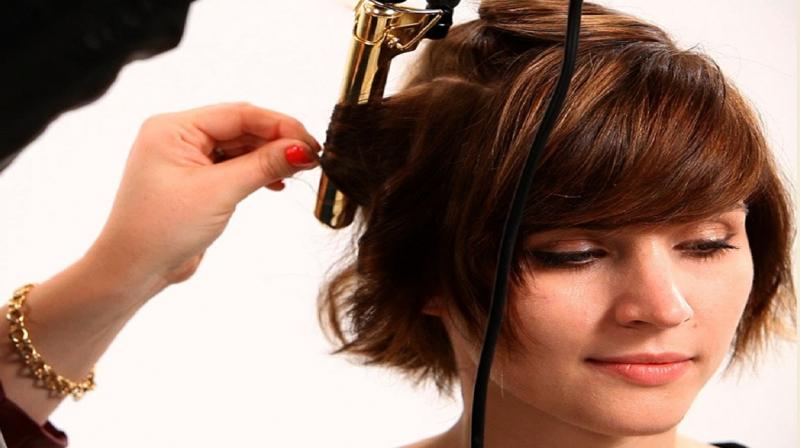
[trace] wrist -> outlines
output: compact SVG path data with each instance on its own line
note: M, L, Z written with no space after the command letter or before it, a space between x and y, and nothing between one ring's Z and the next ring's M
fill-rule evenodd
M144 268L141 263L137 263L135 257L129 256L117 247L109 247L99 239L74 266L93 285L95 290L100 292L106 296L127 304L132 308L137 309L170 284L162 276L155 272Z

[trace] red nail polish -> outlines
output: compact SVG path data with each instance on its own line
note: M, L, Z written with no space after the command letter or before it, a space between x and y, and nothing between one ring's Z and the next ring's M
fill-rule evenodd
M290 147L285 150L285 156L287 161L294 165L308 165L314 163L315 161L300 145L295 145Z

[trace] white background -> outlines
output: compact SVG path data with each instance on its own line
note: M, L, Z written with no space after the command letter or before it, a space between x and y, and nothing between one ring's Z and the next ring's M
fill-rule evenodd
M357 366L330 355L315 318L315 297L324 272L349 241L346 232L335 236L312 217L319 169L289 180L283 193L261 190L242 202L225 233L208 251L199 270L190 281L166 289L135 316L97 366L98 389L77 403L67 400L51 418L77 448L266 446L391 447L446 430L460 414L460 402L440 399L429 389L412 390L402 379L386 371ZM84 254L105 222L131 144L142 121L149 115L223 101L244 100L295 115L321 142L339 89L352 17L347 0L201 0L192 7L184 39L177 50L127 66L109 92L93 104L61 116L0 178L0 290L9 293L24 282L42 282ZM796 177L797 7L794 0L638 1L600 1L663 26L686 48L697 45L712 56L760 111L777 157L789 177ZM785 344L776 349L755 376L711 381L681 426L682 432L703 442L735 440L753 447L788 448L797 446L796 346ZM461 5L458 20L474 16L475 1ZM395 63L392 88L409 56Z

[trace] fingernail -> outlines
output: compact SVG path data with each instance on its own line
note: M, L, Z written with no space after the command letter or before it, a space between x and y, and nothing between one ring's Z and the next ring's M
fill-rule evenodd
M318 164L317 163L316 159L311 156L304 148L298 145L293 145L285 150L285 156L287 161L296 166L301 166L305 167Z

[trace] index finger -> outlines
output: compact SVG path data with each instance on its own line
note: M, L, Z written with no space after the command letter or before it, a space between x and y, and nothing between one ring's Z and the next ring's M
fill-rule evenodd
M207 154L213 149L218 141L232 140L243 135L249 134L257 136L269 141L281 138L291 138L306 142L315 152L321 149L318 142L312 137L301 123L293 117L246 103L230 103L203 107L183 112L191 124L202 132L206 137L202 143L203 152Z

